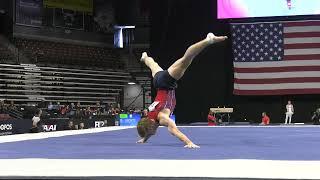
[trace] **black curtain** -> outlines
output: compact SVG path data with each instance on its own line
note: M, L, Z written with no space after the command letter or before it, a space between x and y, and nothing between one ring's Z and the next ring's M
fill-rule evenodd
M129 0L131 1L123 0L114 0L113 2L115 10L115 18L117 25L135 25L136 19L136 0Z
M9 37L12 35L13 29L13 2L9 0L3 0L1 1L0 2L0 33L8 37Z
M320 106L320 95L314 95L252 96L235 96L232 94L233 88L233 67L232 58L231 41L228 40L222 43L213 45L209 47L196 57L184 76L179 82L176 92L177 96L177 104L175 112L177 123L187 123L199 121L205 121L209 108L220 106L233 107L235 111L232 116L233 121L246 121L259 122L261 119L261 112L265 111L271 116L271 122L284 122L285 112L285 107L287 100L291 100L295 106L295 114L293 118L293 122L311 122L310 118L314 110ZM151 6L151 54L155 59L163 68L167 68L177 59L182 56L187 47L193 43L205 37L208 32L212 32L218 35L226 35L230 37L229 23L225 20L217 20L216 1L212 0L193 1L185 0L163 0L161 1L152 1ZM155 95L155 91L153 91L153 96Z

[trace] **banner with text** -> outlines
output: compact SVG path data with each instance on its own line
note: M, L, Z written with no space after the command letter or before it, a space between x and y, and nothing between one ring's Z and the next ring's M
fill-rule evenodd
M54 8L58 8L67 9L75 11L85 12L92 13L93 11L93 0L43 0L43 4L45 7Z

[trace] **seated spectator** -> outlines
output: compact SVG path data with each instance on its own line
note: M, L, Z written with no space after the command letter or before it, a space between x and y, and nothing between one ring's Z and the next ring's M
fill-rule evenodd
M42 113L41 109L37 109L34 116L33 115L32 122L32 128L30 130L31 133L36 133L40 131L41 131L40 118Z
M77 102L76 106L75 107L76 111L75 114L76 118L80 119L83 115L82 112L80 102Z
M105 111L108 115L108 113L110 109L110 106L107 102L104 107L104 113Z
M65 130L75 130L75 125L74 127L73 121L69 121L67 127L66 125Z
M76 107L74 103L71 103L69 109L69 116L74 116L76 112Z
M69 106L67 105L64 105L60 106L60 113L62 116L66 115L69 109Z
M263 112L262 115L262 123L261 121L260 125L269 125L270 123L270 119L267 115L266 112Z
M3 112L7 110L7 106L4 101L5 100L0 100L0 113L5 113Z
M148 115L148 110L147 109L143 109L143 110L141 114L141 118L149 116Z
M15 104L14 105L14 101L11 101L9 107L8 105L8 110L17 110L17 108Z
M119 118L120 109L118 108L113 108L112 106L110 114L111 115L111 119L113 119L116 123L118 116Z
M208 122L208 126L216 126L217 125L215 116L214 116L212 111L210 110L208 115L207 118Z
M92 114L91 108L92 107L88 106L87 107L85 110L85 116L91 116Z
M56 105L53 106L53 109L59 111L60 109L60 102L56 102Z
M49 111L53 110L53 106L52 102L49 102L47 109Z
M102 127L107 127L108 125L108 120L106 118L104 121L104 126Z
M102 111L102 107L99 101L96 103L95 114L97 115L101 115Z
M82 121L79 125L79 129L85 129L84 123Z
M114 111L115 115L120 115L118 114L123 113L123 110L117 107L116 109L115 107L115 113Z

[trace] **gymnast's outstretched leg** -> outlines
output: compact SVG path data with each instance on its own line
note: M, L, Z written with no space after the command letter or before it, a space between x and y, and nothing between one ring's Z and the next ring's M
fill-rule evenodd
M164 70L159 66L157 62L155 62L153 58L149 56L148 56L146 52L143 52L141 57L140 61L145 63L146 66L151 70L152 76L153 78L157 72L162 71Z
M216 36L212 33L208 33L206 38L192 45L188 48L183 56L172 64L168 69L169 74L175 79L178 80L183 76L186 70L192 62L195 57L203 50L208 46L214 43L221 42L228 38L225 36Z

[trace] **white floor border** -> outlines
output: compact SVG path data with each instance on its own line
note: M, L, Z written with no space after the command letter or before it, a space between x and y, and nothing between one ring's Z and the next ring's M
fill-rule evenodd
M0 143L14 142L28 140L43 139L55 137L59 137L66 136L84 134L88 134L101 132L110 131L122 130L125 129L133 128L135 127L123 126L114 126L110 127L105 127L88 129L78 130L55 131L51 132L31 133L12 135L0 136Z
M104 177L113 176L130 177L134 176L147 177L200 177L223 178L253 178L276 179L320 179L320 161L282 161L260 160L123 160L95 160L63 159L12 159L8 160L0 160L1 167L0 170L0 177L15 177L19 176L46 177Z

